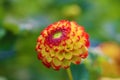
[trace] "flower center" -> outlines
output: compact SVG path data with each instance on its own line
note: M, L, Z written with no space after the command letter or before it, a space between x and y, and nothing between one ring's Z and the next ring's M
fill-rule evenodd
M60 38L62 36L62 32L56 32L53 36L53 38Z

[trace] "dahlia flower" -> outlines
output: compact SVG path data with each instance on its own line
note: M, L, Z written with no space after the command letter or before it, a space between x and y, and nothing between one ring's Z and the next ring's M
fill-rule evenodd
M62 68L66 69L69 68L70 64L72 63L76 64L80 64L81 60L82 59L86 58L88 55L88 48L90 44L89 42L89 38L88 34L87 34L82 26L80 26L75 22L71 21L71 22L66 20L63 20L56 22L52 24L51 24L42 31L39 36L37 40L36 51L37 51L38 59L41 60L44 65L49 68L51 67L56 70L60 70L58 69Z

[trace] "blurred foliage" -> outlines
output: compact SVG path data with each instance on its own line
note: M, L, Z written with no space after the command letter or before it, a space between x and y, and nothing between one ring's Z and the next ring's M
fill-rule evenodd
M120 64L119 60L120 52L120 11L120 0L0 0L0 80L68 80L68 77L65 71L66 70L61 69L60 71L55 71L51 69L48 69L42 65L40 61L38 61L37 56L35 50L36 40L42 30L49 25L49 24L63 19L75 21L80 24L80 25L85 27L86 31L89 33L90 37L91 44L89 52L89 57L79 65L71 65L72 72L74 80L100 80L104 79L100 77L110 77L104 80L106 80L112 78L120 78ZM104 46L102 48L99 44L101 44ZM115 47L116 43L119 47ZM111 45L107 44L109 41ZM115 45L111 43L115 42ZM104 45L101 43L106 43ZM118 60L113 60L116 59Z

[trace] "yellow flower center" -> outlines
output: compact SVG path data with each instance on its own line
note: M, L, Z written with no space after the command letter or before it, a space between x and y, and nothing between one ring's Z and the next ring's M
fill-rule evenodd
M53 36L53 38L60 38L62 36L62 32L56 32Z

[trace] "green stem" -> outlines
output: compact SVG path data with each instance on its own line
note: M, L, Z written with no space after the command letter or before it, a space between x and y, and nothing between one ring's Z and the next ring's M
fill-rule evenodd
M68 73L69 80L73 80L72 74L70 68L67 69L67 75Z

